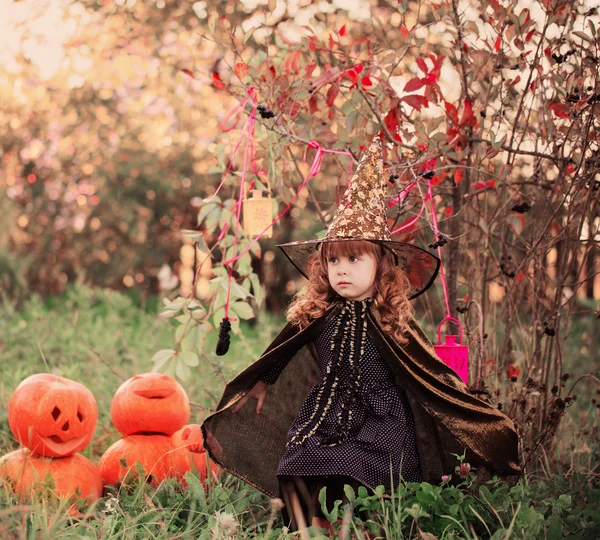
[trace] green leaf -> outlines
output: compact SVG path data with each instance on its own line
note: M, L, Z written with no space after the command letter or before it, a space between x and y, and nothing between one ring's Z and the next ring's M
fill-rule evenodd
M250 274L250 279L252 286L253 294L259 308L262 304L264 296L264 289L260 283L258 275L254 273Z
M243 302L236 302L233 304L233 308L240 318L244 320L252 319L255 315L253 311L251 306L247 303Z
M189 367L180 359L179 360L176 365L175 370L175 374L180 380L184 381L188 379L191 375L191 371Z
M212 202L204 205L200 208L197 218L197 225L200 226L209 214L218 206L216 202Z
M181 231L185 237L195 242L199 242L199 241L203 240L203 235L201 231L186 229L182 229Z
M183 337L187 329L187 325L183 324L176 327L175 332L175 341L178 343Z
M344 484L344 493L349 503L353 505L355 504L356 496L354 490L351 486L346 484L345 486Z
M326 487L323 487L319 493L319 502L323 513L327 519L330 523L334 523L338 519L339 513L339 508L341 504L341 500L337 500L334 502L334 506L331 512L328 511L326 497Z
M231 283L231 295L239 299L245 299L249 297L252 297L251 293L241 286L239 283L232 279L230 283ZM226 289L226 283L225 286Z
M197 367L199 364L199 359L196 353L192 351L181 351L179 355L180 360L188 366L193 367Z
M207 513L208 509L206 494L203 484L197 476L190 472L185 473L185 478L188 488L191 497L199 503L198 509L200 513Z
M175 350L169 349L164 349L156 352L151 359L154 364L152 369L155 371L160 371L161 368L175 356Z

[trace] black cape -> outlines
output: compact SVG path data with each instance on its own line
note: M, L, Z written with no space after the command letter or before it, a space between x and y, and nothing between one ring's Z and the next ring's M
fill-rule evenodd
M407 345L401 345L382 331L376 308L367 313L368 332L380 354L393 371L397 384L405 390L415 420L417 449L425 482L439 484L443 475L454 474L457 461L451 454L461 454L466 451L466 462L477 468L481 479L488 479L493 473L503 478L520 474L518 438L513 422L504 414L488 403L472 395L458 375L438 358L432 344L413 317L410 322ZM202 426L205 447L211 458L223 468L271 496L278 496L277 467L285 448L287 433L309 391L319 379L315 347L312 341L323 329L330 318L337 316L343 304L336 301L322 317L313 321L303 331L291 323L286 326L257 360L227 384L216 412L207 417ZM251 389L282 358L291 358L275 383L269 387L262 412L256 415L254 402L250 402L234 415L231 411L232 406Z

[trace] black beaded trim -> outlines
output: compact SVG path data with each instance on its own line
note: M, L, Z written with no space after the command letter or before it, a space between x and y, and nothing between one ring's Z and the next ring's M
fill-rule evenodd
M348 429L352 422L352 411L360 385L360 360L364 354L367 335L367 327L365 319L368 305L372 303L372 297L359 302L347 300L337 321L330 343L331 350L335 352L327 363L325 376L317 394L315 408L309 419L300 427L287 443L287 447L299 445L315 434L325 418L332 405L339 382L338 374L345 351L346 343L349 342L349 362L352 384L346 388L342 400L340 410L337 415L337 425L333 434L320 442L321 446L334 446L347 442L349 435ZM357 314L357 305L360 305L360 314Z

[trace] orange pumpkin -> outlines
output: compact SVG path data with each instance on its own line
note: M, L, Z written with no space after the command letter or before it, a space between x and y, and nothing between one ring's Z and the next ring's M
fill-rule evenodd
M164 435L132 435L127 436L113 444L101 457L98 464L100 474L105 483L114 485L122 481L129 470L135 471L136 462L141 464L147 476L147 481L156 486L166 478L171 477L180 478L185 471L188 460L186 448L173 449L171 442L171 438Z
M200 425L196 424L188 424L178 431L171 437L173 448L185 448L188 452L187 454L188 460L185 466L185 470L180 471L182 475L186 472L195 469L199 476L201 481L205 482L208 476L212 479L219 477L222 471L220 467L210 460L203 443L203 438Z
M98 417L97 405L93 395L86 387L79 383L66 378L50 374L35 374L22 381L15 390L9 403L8 412L9 425L17 440L36 454L48 457L66 457L84 449L92 440Z
M47 475L51 476L54 487L52 491L59 498L73 498L78 496L90 502L102 496L103 485L102 480L94 464L80 454L74 454L68 457L55 459L35 455L28 449L22 448L7 454L0 458L0 485L10 489L17 493L21 499L30 499L34 491L42 491L41 483L46 480Z
M124 435L147 434L156 434L171 435L186 424L190 418L190 407L188 398L182 386L170 376L158 373L151 372L135 376L123 383L116 392L111 405L111 418L118 431Z

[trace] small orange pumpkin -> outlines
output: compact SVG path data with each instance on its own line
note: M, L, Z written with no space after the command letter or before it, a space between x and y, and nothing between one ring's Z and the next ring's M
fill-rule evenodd
M101 476L105 483L115 485L122 481L128 472L135 469L136 461L141 464L149 482L156 486L166 478L171 477L181 478L182 474L187 470L186 465L188 461L187 450L183 448L174 449L171 443L171 438L164 435L130 435L116 442L103 454L98 463L98 468Z
M180 471L182 475L194 468L198 473L199 477L202 482L206 481L207 477L214 479L220 476L223 470L210 459L204 447L201 426L197 424L188 424L178 431L171 437L174 449L183 448L187 449L188 461L185 470Z
M170 376L158 373L151 372L137 375L126 381L119 387L113 398L110 412L113 423L119 432L124 435L147 434L161 434L169 436L189 422L190 416L190 407L188 398L182 386Z
M22 381L15 390L9 403L8 412L9 425L16 439L36 454L47 457L66 457L84 449L92 440L98 417L97 405L94 396L84 385L63 377L51 374L35 374Z
M22 448L7 454L0 458L0 486L4 485L18 494L21 499L30 500L33 493L42 490L41 484L50 474L54 485L53 493L60 498L73 498L77 496L86 499L88 503L101 497L103 486L101 477L93 463L80 454L74 454L68 457L55 459L35 455L28 448Z

